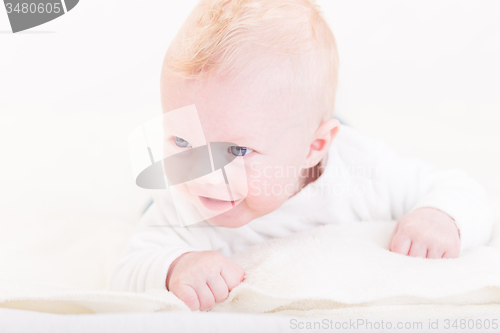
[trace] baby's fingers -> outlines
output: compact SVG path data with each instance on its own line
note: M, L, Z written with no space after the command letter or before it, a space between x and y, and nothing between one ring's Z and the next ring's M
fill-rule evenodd
M215 305L215 301L214 296L207 284L202 284L196 287L196 291L198 295L199 302L200 304L199 309L204 311L210 309Z
M442 258L457 258L460 252L460 246L458 245L454 246L452 246L447 249L443 254Z
M407 236L403 236L397 235L393 237L390 247L390 251L406 255L408 255L410 249L411 243L411 239Z
M208 279L207 284L210 289L211 290L214 297L216 303L224 301L228 296L229 290L228 292L228 287L225 281L220 274L215 276L212 276Z
M237 286L243 281L245 272L244 271L240 266L230 262L229 263L223 266L220 274L225 281L229 291L230 291L235 287Z
M416 257L426 258L427 256L427 247L424 243L418 242L412 242L409 253L408 254L409 256Z
M433 248L429 248L427 254L427 258L434 259L438 259L443 257L444 251L437 249L439 248L434 247Z
M199 300L198 296L196 292L191 286L187 285L179 285L172 290L173 293L181 300L193 311L198 310L200 306Z

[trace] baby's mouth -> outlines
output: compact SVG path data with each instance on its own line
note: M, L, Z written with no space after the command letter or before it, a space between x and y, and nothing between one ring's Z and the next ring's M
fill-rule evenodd
M230 209L238 204L243 200L241 199L234 201L216 199L208 197L202 196L198 196L200 201L203 205L203 206L209 210L214 211L225 211Z

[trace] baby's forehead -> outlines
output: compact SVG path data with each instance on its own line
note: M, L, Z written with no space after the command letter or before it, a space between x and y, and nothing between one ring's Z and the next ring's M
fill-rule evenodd
M175 101L171 101L166 113L169 120L168 114L173 114L180 110L188 110L187 106L196 111L196 115L186 113L177 117L176 121L170 124L171 131L183 130L182 135L191 136L196 129L201 128L194 124L199 122L207 141L233 142L241 145L250 144L262 137L272 138L280 129L288 121L286 113L277 103L265 103L254 95L248 96L241 92L227 92L224 87L211 88L205 87L192 94L174 94Z
M308 130L314 113L303 109L297 102L304 98L293 85L291 64L284 61L279 61L267 66L256 67L239 72L226 75L214 75L193 79L180 78L168 73L162 76L162 97L163 111L166 112L190 105L195 105L205 132L208 141L247 141L254 141L260 138L266 140L279 140L290 135L297 134L302 130Z
M284 121L291 117L297 119L297 115L293 113L297 107L296 101L299 97L291 85L288 73L281 71L272 71L260 70L259 72L247 73L223 77L219 76L213 76L205 78L187 79L166 76L162 77L162 102L164 111L176 109L188 105L195 104L206 117L223 118L245 121Z

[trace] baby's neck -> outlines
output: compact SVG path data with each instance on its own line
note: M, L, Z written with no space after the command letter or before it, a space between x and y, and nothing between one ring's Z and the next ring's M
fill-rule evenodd
M301 188L307 186L308 184L313 182L318 179L320 175L321 169L319 164L318 164L313 167L308 169L307 170L307 175L302 180L303 184L302 184Z
M294 195L298 193L302 188L315 181L320 177L323 170L325 161L323 159L322 161L313 167L307 169L307 173L304 177L300 177L299 181L298 188L299 189Z

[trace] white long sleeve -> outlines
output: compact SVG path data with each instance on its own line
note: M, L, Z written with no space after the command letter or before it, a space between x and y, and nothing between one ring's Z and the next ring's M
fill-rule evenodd
M397 220L410 211L420 207L432 207L442 210L454 219L460 231L461 251L468 250L487 242L490 238L493 221L493 211L484 189L464 172L457 169L442 171L417 159L398 157L387 144L367 137L347 126L341 125L340 130L329 151L325 169L321 176L285 202L280 208L239 228L216 227L204 222L182 227L173 223L176 219L176 212L170 199L162 191L154 192L154 202L144 215L131 239L123 257L117 262L110 281L110 289L142 292L154 288L164 288L169 265L179 256L188 251L213 250L218 251L227 257L248 247L266 240L290 235L296 232L331 223L355 223L361 221L378 221Z
M140 221L128 243L125 254L116 264L109 285L111 290L141 292L150 289L165 289L166 278L169 266L179 256L187 252L200 250L191 244L197 245L202 242L193 242L193 238L185 234L189 231L185 229L177 229L174 225L170 224L163 214L158 204L155 201L148 209ZM192 240L190 245L183 237Z
M390 189L393 217L396 220L406 213L421 207L431 207L439 209L453 218L460 232L461 251L465 251L486 243L490 238L493 221L493 211L484 188L461 169L440 170L415 158L399 158L385 143L378 141L376 145L381 162L380 169Z

